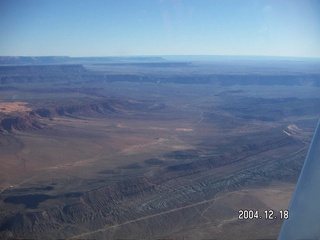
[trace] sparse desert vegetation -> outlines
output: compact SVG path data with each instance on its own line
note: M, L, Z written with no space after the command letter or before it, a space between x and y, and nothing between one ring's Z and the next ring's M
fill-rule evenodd
M74 65L60 65L0 66L0 238L132 239L220 239L277 238L282 220L255 219L251 220L238 220L239 209L257 209L261 214L267 209L279 210L287 208L319 117L320 93L320 74L318 65L303 65L296 69L296 62L269 62L265 66L263 62L229 63L169 62L152 58L134 62L90 63L88 58Z

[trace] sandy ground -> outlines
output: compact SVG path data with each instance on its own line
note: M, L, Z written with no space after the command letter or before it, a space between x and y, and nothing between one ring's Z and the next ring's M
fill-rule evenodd
M17 112L25 112L30 111L33 109L26 107L27 103L25 102L0 102L0 112L8 114L8 113Z

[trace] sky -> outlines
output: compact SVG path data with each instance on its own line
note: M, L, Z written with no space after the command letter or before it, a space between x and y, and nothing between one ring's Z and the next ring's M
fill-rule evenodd
M0 56L70 56L74 57L91 56L126 56L169 55L219 55L313 57L320 58L320 0L187 0L49 0L0 0Z

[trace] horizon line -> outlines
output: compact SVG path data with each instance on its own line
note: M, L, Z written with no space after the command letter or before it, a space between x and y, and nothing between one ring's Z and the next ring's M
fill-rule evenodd
M174 57L183 58L198 58L196 57L205 58L245 58L268 59L266 58L273 59L303 59L308 60L306 59L315 60L320 60L320 57L316 57L296 56L284 56L262 55L223 55L201 54L164 54L162 55L110 55L96 56L92 55L88 56L80 56L58 55L0 55L0 58L17 58L21 57L40 58L52 57L53 58L108 58L146 58L159 57L176 58Z

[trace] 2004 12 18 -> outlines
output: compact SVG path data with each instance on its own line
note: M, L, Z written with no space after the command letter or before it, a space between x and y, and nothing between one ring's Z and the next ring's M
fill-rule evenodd
M283 220L284 219L288 219L289 217L289 212L286 208L286 210L282 210L276 211L271 209L263 211L263 214L260 214L259 210L255 210L249 209L251 210L244 209L240 209L238 212L238 219L241 220L246 220L263 219L270 220L279 219Z

